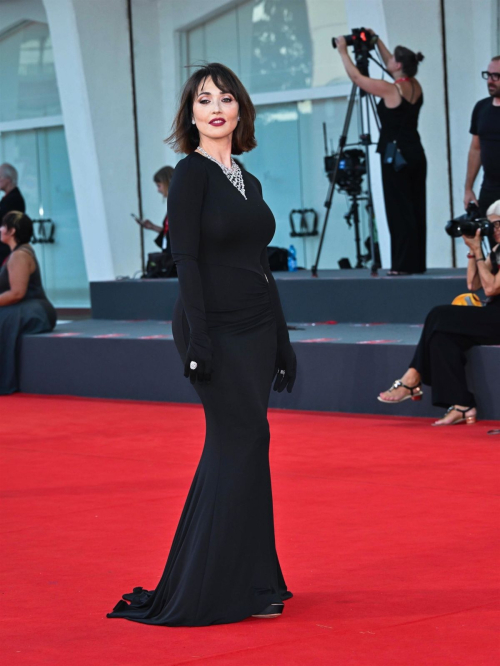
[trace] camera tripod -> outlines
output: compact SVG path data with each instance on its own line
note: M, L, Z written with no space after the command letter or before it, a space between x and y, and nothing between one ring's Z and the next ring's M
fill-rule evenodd
M354 107L357 99L359 96L360 137L359 141L356 145L364 147L367 181L367 205L370 239L370 252L372 261L371 274L376 276L380 265L376 258L374 238L374 230L375 226L370 169L369 147L372 143L370 133L370 109L377 119L375 101L372 95L362 90L353 82L350 95L342 133L339 139L338 148L334 162L333 170L328 174L330 182L325 205L326 210L315 263L311 270L313 277L317 277L317 273L334 193L340 162L347 144L347 137ZM353 215L357 256L357 268L362 267L362 258L360 246L358 205L356 201L356 216ZM368 73L368 61L364 67L358 66L362 73ZM366 117L366 126L367 132L365 132L365 115ZM380 66L379 62L368 56L373 60ZM329 148L325 146L327 154Z
M355 241L357 262L354 268L363 268L363 261L364 257L361 252L360 222L359 213L359 201L363 199L369 201L369 196L359 196L359 194L351 194L351 206L348 212L344 217L349 227L354 226ZM372 259L375 257L374 250L374 243L372 238L370 238L371 247L370 247Z

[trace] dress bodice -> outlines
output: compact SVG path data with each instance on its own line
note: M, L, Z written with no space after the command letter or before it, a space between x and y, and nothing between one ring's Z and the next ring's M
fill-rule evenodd
M35 271L30 275L26 294L23 300L36 299L45 299L47 298L44 290L42 284L40 268L34 252L29 244L24 244L15 248L15 249L5 263L0 271L0 293L10 290L10 286L9 275L7 266L12 257L15 252L24 252L30 255L35 261Z

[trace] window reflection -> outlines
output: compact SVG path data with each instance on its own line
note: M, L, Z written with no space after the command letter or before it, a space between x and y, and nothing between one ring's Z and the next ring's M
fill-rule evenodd
M0 42L0 89L4 94L0 95L0 120L15 120L61 114L51 41L47 24L32 22L24 24L14 31L8 33Z
M335 57L331 44L332 37L348 32L344 0L251 0L187 32L187 65L201 60L218 61L233 67L251 93L257 93L311 88L329 85L345 79L345 73L339 58Z

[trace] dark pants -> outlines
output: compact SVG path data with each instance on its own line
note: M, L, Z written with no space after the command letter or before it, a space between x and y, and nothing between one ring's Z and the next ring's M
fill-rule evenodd
M468 390L465 371L466 357L464 353L474 345L493 345L500 344L500 301L484 307L444 305L433 308L427 316L420 340L410 367L415 368L421 375L423 383L432 387L432 404L446 408L452 405L475 406L474 395Z
M395 171L392 165L382 164L382 176L386 214L391 237L391 270L412 273L423 273L426 269L426 179L427 165L424 151L420 152L407 159L408 163L399 171Z

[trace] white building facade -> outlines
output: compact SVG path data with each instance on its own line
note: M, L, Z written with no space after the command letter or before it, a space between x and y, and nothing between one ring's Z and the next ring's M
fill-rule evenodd
M166 208L151 179L159 167L180 160L166 145L182 84L200 61L219 61L231 67L247 86L257 110L257 148L241 160L262 182L265 196L277 219L277 234L272 244L287 247L294 242L300 265L310 268L315 259L318 238L290 239L289 213L292 209L313 208L322 222L328 183L324 170L324 123L332 146L336 147L343 125L350 88L337 53L331 48L331 38L361 26L372 27L391 48L400 43L426 55L418 76L425 93L419 131L428 157L428 266L449 267L456 260L443 226L452 215L461 214L471 111L476 101L488 95L480 73L498 51L498 0L133 0L0 0L0 161L12 162L20 171L20 186L27 199L28 213L35 218L50 217L56 225L55 243L36 246L49 294L59 306L88 305L88 282L140 274L142 257L140 232L130 213L140 214L160 224ZM355 262L354 234L343 219L350 205L345 196L336 192L319 268L335 268L341 256ZM383 203L379 159L372 146L371 173L377 225L384 266L389 266L389 239ZM359 118L355 112L349 134L349 143L357 141ZM144 252L154 251L152 231L144 234ZM457 244L456 264L465 265L463 248ZM362 239L368 236L367 219L362 214ZM382 74L373 63L369 72L376 78ZM371 132L374 142L378 133L372 117Z

